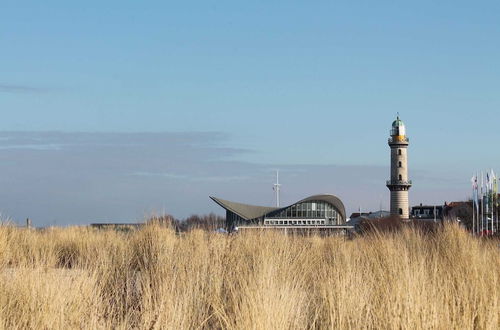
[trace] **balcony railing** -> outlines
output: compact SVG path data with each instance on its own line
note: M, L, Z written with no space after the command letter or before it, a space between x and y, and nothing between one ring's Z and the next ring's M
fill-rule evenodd
M397 142L404 143L409 143L409 138L405 136L393 136L388 139L389 144L390 143L399 143Z
M410 180L387 180L386 183L386 185L390 186L393 185L410 186L412 185L412 181Z

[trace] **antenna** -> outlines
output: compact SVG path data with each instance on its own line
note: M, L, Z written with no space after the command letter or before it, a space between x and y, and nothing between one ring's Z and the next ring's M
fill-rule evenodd
M281 185L279 183L279 172L277 169L276 174L276 182L273 186L273 189L276 193L276 205L279 209L280 205L280 194L279 196L280 191L280 187Z

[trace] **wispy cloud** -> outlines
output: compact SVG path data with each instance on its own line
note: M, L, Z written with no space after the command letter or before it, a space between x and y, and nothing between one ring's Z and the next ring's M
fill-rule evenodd
M65 146L61 144L21 144L17 145L13 144L14 145L0 145L0 150L19 149L23 149L42 150L60 150Z
M243 181L251 178L248 176L234 176L220 175L216 176L204 175L192 175L182 174L166 173L162 172L158 173L146 172L136 172L131 174L131 175L135 176L152 177L168 179L174 179L195 182L222 182Z
M230 139L227 135L216 132L112 133L18 132L0 132L0 179L3 188L0 192L0 209L17 219L29 216L40 225L50 223L86 223L105 218L115 220L140 219L147 212L165 209L177 216L185 216L191 213L211 211L213 207L207 197L218 187L232 186L235 181L244 182L247 178L247 173L257 173L257 166L235 161L239 155L252 151L227 146Z
M37 93L46 92L47 90L46 88L42 88L33 86L26 85L6 84L4 84L0 83L0 92L9 93Z

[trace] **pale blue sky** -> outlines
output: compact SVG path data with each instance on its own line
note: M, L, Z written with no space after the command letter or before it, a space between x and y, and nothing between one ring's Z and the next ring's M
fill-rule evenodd
M272 203L272 169L283 168L283 189L290 199L326 190L341 196L351 212L360 204L372 209L387 203L388 190L382 185L388 174L387 134L396 112L400 112L410 134L410 170L415 182L411 197L413 202L439 202L468 196L468 181L474 170L499 166L500 156L493 148L499 139L498 120L500 109L500 3L496 1L416 1L412 2L296 1L7 1L0 3L0 132L27 132L21 141L18 133L3 133L0 182L5 187L0 195L0 211L17 219L42 213L40 222L83 223L89 219L135 219L145 213L165 209L177 216L220 210L204 197L212 193L224 198L257 203ZM120 137L139 147L134 152L147 164L147 155L163 159L169 166L149 168L118 146ZM124 187L128 179L112 179L103 169L100 158L125 164L122 175L134 174L132 186ZM78 172L72 174L57 170L66 159ZM89 148L85 157L74 155L82 139ZM173 149L182 168L173 169L168 153ZM187 144L179 143L174 134L193 137ZM30 193L40 197L35 201L21 203ZM339 173L353 177L352 184L342 181ZM80 211L68 220L71 204ZM62 131L54 137L36 132ZM103 195L99 200L92 199L97 188ZM183 202L198 194L192 206ZM70 180L74 174L82 178L79 184ZM228 165L224 173L213 163ZM79 196L68 192L76 184ZM30 159L32 163L18 168L18 164ZM49 185L52 194L43 194Z

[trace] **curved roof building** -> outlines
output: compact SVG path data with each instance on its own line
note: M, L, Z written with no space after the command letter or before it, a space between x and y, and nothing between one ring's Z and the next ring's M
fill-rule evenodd
M330 194L322 194L308 197L286 207L268 207L251 205L233 202L214 197L209 197L226 210L226 225L228 230L232 231L235 227L248 225L271 226L340 226L345 224L346 220L346 214L344 205L338 197Z

